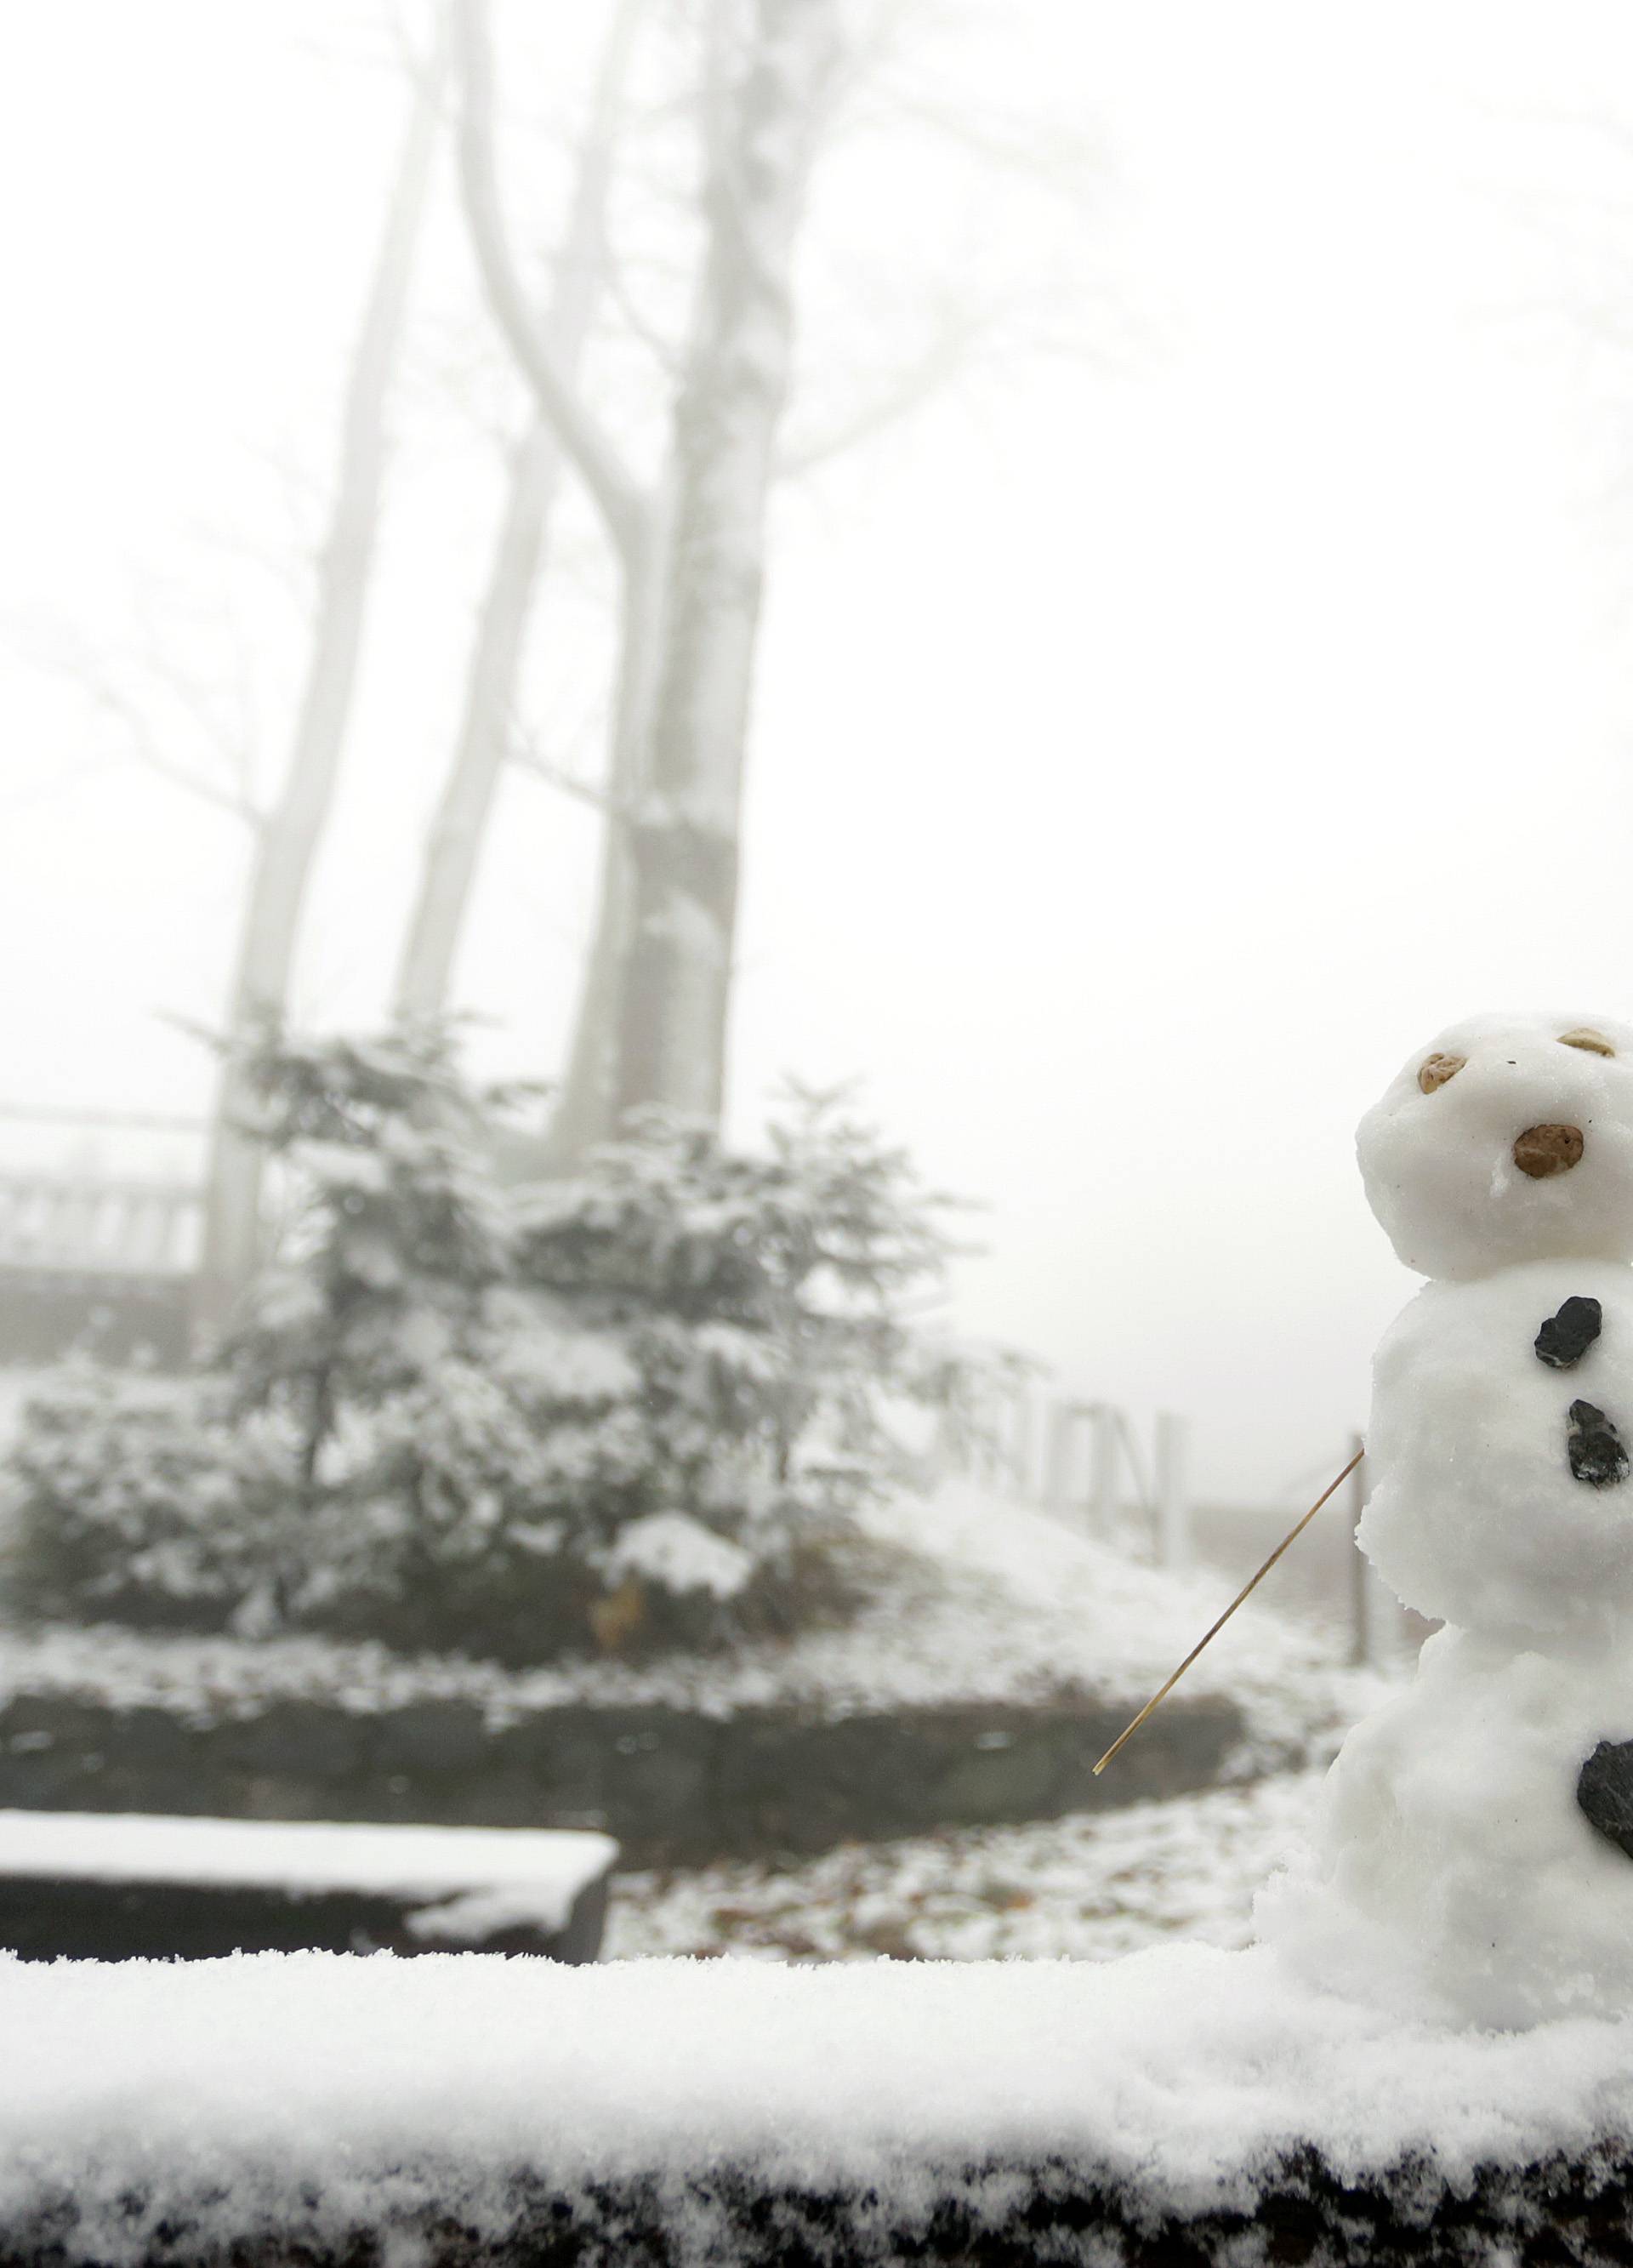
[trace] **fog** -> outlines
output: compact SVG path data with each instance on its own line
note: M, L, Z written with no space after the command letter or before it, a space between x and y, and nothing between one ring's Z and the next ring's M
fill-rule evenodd
M1343 1459L1379 1328L1411 1287L1362 1204L1350 1130L1401 1060L1456 1015L1508 1004L1628 1014L1628 574L1633 175L1633 26L1617 7L1079 5L1079 0L975 0L902 31L896 83L921 70L944 114L1035 122L1038 141L1083 139L1063 182L950 165L935 136L877 122L824 156L808 232L795 430L821 433L892 360L901 310L956 279L1018 313L1000 345L871 439L778 491L753 716L728 1118L750 1136L783 1078L846 1081L934 1182L981 1201L957 1293L963 1323L1044 1357L1070 1391L1191 1417L1201 1493L1266 1503ZM72 0L11 16L0 96L8 350L0 434L0 916L6 1102L203 1116L211 1061L182 1025L221 1019L246 846L233 818L156 774L87 682L152 685L156 655L271 778L279 762L303 617L288 585L321 526L340 388L406 101L402 76L372 9ZM298 1014L326 1028L379 1020L441 762L519 388L489 336L445 178L417 290L361 696L298 966ZM590 909L596 816L519 773L507 779L457 986L484 1066L548 1079L558 1070ZM597 768L607 570L579 506L529 661L528 730L586 777ZM576 10L529 19L504 85L511 143L570 125L587 65ZM518 160L517 234L536 253L556 210ZM218 781L216 725L189 742L173 678L173 751Z

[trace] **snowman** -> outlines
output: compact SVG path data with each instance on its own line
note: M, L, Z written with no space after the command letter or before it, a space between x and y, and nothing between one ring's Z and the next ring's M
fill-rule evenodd
M1369 1201L1403 1263L1429 1278L1378 1348L1367 1454L1372 1489L1358 1535L1363 1549L1403 1602L1445 1624L1424 1646L1415 1683L1351 1731L1325 1785L1314 1845L1302 1869L1278 1876L1259 1902L1259 1934L1309 1979L1456 2022L1514 2028L1573 2013L1633 2010L1633 1027L1578 1015L1482 1017L1454 1027L1412 1057L1360 1126L1357 1146Z

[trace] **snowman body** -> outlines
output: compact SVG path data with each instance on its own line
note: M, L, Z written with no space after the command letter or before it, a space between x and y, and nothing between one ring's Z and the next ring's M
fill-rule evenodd
M1304 1865L1276 1878L1258 1901L1258 1931L1307 1982L1392 2004L1403 2014L1507 2029L1566 2014L1633 2009L1633 1859L1588 1820L1576 1793L1584 1762L1602 1748L1633 1741L1633 1663L1625 1649L1565 1656L1521 1649L1448 1628L1426 1642L1415 1683L1353 1727L1324 1786L1313 1846Z
M1491 1017L1453 1028L1408 1065L1361 1127L1358 1145L1369 1196L1403 1260L1433 1278L1388 1329L1376 1355L1362 1547L1402 1601L1447 1625L1424 1646L1415 1683L1351 1731L1328 1778L1308 1863L1274 1882L1260 1902L1260 1933L1310 1977L1460 2021L1506 2026L1633 2004L1633 1028L1568 1017Z
M1569 1651L1580 1641L1633 1640L1633 1486L1578 1476L1596 1443L1612 1468L1616 1438L1633 1447L1633 1268L1622 1262L1568 1259L1526 1262L1471 1282L1428 1284L1386 1332L1375 1356L1372 1405L1366 1438L1370 1491L1358 1540L1387 1584L1422 1615L1472 1631L1512 1638L1517 1650L1540 1644Z

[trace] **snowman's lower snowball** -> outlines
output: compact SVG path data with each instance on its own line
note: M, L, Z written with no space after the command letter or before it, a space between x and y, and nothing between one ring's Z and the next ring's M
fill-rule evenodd
M1446 1630L1427 1641L1415 1683L1352 1730L1325 1786L1314 1845L1299 1869L1275 1878L1255 1909L1260 1934L1306 1980L1434 2019L1499 2028L1633 2007L1633 1859L1589 1822L1577 1798L1583 1762L1602 1743L1633 1740L1633 1662L1618 1649L1563 1660Z

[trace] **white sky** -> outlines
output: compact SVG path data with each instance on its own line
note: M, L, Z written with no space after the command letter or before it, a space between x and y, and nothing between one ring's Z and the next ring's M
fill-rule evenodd
M1633 285L1633 164L1594 122L1633 108L1633 21L1619 5L1280 0L969 0L953 75L1103 138L1107 176L1062 293L1109 276L1126 311L1115 364L1038 358L992 377L781 499L752 755L734 1110L747 1131L781 1073L862 1079L868 1108L940 1183L985 1199L988 1256L962 1273L965 1320L1045 1354L1077 1391L1189 1411L1204 1491L1267 1497L1344 1453L1378 1329L1410 1287L1362 1205L1350 1134L1399 1060L1454 1015L1509 1003L1630 1014L1625 644L1633 528L1606 499L1622 458L1615 407L1633 371L1585 328L1586 306ZM22 659L69 630L123 667L133 587L173 653L229 598L275 692L284 683L277 583L217 540L276 529L285 504L268 452L326 478L333 405L401 111L401 88L357 61L370 9L309 0L64 0L6 14L0 85L0 283L11 342L0 391L0 935L6 1097L169 1109L203 1106L204 1060L161 1016L219 1012L242 850L230 823L134 768L74 690ZM486 440L437 406L436 370L468 353L458 232L442 214L416 354L355 750L302 965L302 1008L329 1022L377 1017L446 732L496 481ZM587 820L523 781L509 787L460 991L493 1019L489 1059L548 1074L558 1048L587 897ZM818 215L835 239L875 232L899 256L1035 271L1024 196L962 208L951 247L907 140L835 162ZM570 685L570 652L539 683Z

